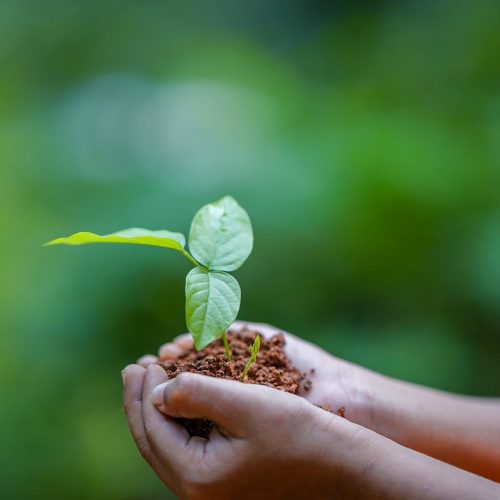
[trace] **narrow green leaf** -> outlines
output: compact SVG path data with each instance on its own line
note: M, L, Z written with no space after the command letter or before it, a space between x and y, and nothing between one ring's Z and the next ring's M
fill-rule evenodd
M62 244L69 245L79 245L95 243L108 243L131 244L145 245L169 248L182 252L185 245L185 237L180 233L176 233L165 230L161 230L153 231L141 228L131 228L103 236L88 232L79 232L68 237L58 238L51 241L44 245L49 246Z
M260 350L260 337L261 336L257 335L252 345L248 346L248 349L250 353L250 357L244 368L244 369L240 378L241 381L245 381L248 373L252 365L256 362L257 356Z
M256 357L260 350L260 337L258 334L257 337L256 337L252 347L253 353L254 353Z
M224 272L210 271L197 267L191 270L186 277L186 320L189 331L193 337L196 349L201 349L217 338L221 337L226 330L236 318L240 307L241 291L237 280L232 276Z
M223 271L234 271L242 265L251 253L253 246L253 233L250 219L246 211L229 195L215 202L207 205L199 209L192 222L189 238L189 244L190 250L196 260L209 269Z

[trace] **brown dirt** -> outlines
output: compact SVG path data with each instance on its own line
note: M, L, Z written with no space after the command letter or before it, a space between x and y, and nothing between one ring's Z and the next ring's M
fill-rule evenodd
M198 373L214 377L240 381L241 374L249 358L248 346L252 344L256 336L260 332L246 328L238 332L228 331L228 339L232 356L232 362L226 362L224 346L221 340L217 340L202 350L197 352L193 347L181 355L177 360L159 363L167 373L169 378L173 378L183 372ZM284 335L280 333L266 340L261 334L261 347L256 361L250 369L245 383L259 384L268 386L297 395L300 387L307 392L311 387L311 382L306 375L295 368L286 356L284 351L285 341ZM205 419L178 419L192 436L207 437L215 424Z

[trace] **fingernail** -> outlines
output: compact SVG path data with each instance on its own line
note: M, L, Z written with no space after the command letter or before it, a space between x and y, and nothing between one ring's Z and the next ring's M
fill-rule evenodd
M152 394L153 396L153 404L157 406L160 406L164 404L164 392L166 387L169 382L167 381L155 387Z
M126 382L126 375L125 370L122 370L121 374L122 376L123 385L125 386Z

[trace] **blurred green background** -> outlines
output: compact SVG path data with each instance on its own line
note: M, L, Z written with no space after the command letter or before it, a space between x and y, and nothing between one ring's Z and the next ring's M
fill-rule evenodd
M168 494L137 453L121 413L121 368L184 330L183 281L189 264L174 252L136 247L41 248L44 241L80 230L107 233L130 225L187 232L191 217L201 205L228 193L234 195L252 216L256 238L254 254L237 275L244 292L240 318L272 323L314 341L338 355L393 376L449 390L481 395L500 395L500 29L500 9L496 1L323 2L306 0L234 2L230 1L0 1L0 314L0 497L8 499L151 499Z

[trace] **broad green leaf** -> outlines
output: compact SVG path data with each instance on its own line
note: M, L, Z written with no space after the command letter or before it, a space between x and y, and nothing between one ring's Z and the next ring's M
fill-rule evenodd
M107 235L103 236L88 232L79 232L68 237L58 238L46 243L47 246L62 244L71 245L79 245L95 243L110 243L133 244L155 246L174 249L182 252L185 245L185 237L180 233L176 233L165 230L161 230L153 231L141 228L130 228Z
M189 238L189 244L190 250L195 259L210 270L233 271L239 268L249 256L253 247L253 233L250 219L246 211L229 195L215 202L207 205L199 209L192 222Z
M186 279L186 320L189 331L193 337L196 349L201 349L217 338L221 337L226 330L236 318L240 307L241 291L238 283L234 277L224 272L210 271L197 267L189 272Z

